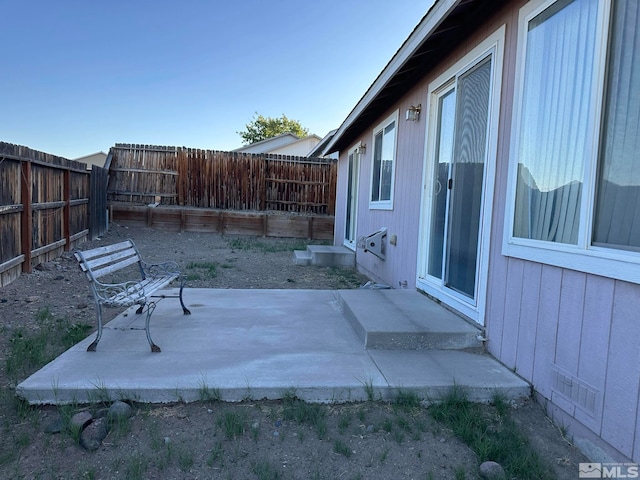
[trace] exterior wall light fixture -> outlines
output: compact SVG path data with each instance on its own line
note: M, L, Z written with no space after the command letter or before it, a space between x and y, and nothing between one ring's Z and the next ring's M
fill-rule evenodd
M357 150L358 154L363 155L365 154L366 150L366 146L364 143L360 142L359 147L358 145Z
M407 109L406 114L406 121L418 121L419 119L420 114L421 110L421 103L416 106L412 105Z

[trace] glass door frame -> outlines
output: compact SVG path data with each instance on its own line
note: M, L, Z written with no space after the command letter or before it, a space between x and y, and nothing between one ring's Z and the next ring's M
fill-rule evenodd
M424 157L419 243L416 283L417 288L438 299L480 325L484 325L488 276L488 266L495 177L503 63L505 28L503 25L428 85L425 152ZM430 243L431 213L433 206L433 189L438 127L438 117L439 101L447 92L456 87L457 78L491 57L491 76L483 182L478 244L477 249L475 294L473 299L444 286L444 270L441 279L428 274L428 248Z
M357 219L359 196L359 179L360 173L361 155L359 146L355 146L348 151L347 158L347 180L345 198L345 217L343 245L355 251L357 242ZM347 238L348 230L353 230L351 233L352 239ZM352 165L350 157L354 158ZM352 194L350 199L350 193Z

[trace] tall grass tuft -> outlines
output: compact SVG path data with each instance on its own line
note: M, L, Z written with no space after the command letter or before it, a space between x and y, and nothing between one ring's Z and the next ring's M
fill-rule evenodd
M286 396L284 400L283 416L287 420L293 420L300 424L307 424L315 427L317 435L321 439L325 437L327 431L326 416L326 410L319 405L307 403L295 397Z
M502 408L503 404L499 402L500 406L484 414L481 406L468 400L468 395L464 390L455 386L443 399L441 403L431 406L429 410L432 417L446 425L476 453L480 462L491 460L500 463L504 468L508 478L517 478L525 480L549 480L555 477L550 468L533 448L526 436L509 417L504 415L506 411Z
M21 375L27 375L40 368L67 349L86 337L92 327L82 323L72 323L66 318L56 318L47 307L41 309L36 313L35 318L40 324L40 328L35 333L28 333L21 329L17 329L13 332L9 341L9 350L5 359L5 365L6 373L14 379Z

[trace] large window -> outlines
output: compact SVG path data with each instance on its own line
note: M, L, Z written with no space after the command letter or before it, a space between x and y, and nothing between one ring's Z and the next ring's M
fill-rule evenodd
M521 11L511 176L511 210L505 254L640 282L640 273L634 273L640 260L640 158L636 152L640 147L640 37L637 33L640 23L640 10L636 0L548 0L530 2Z
M393 189L395 166L396 149L397 113L388 118L381 124L374 129L373 140L373 159L371 184L370 208L392 209Z

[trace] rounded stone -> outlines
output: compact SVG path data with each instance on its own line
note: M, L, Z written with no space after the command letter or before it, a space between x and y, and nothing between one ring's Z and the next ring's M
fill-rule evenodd
M504 470L502 466L496 462L492 461L485 461L480 465L479 470L480 477L486 480L506 480L506 475Z
M133 410L131 406L125 402L119 401L115 401L109 408L108 413L108 417L111 421L115 421L124 420L130 418L133 412Z
M71 427L80 430L84 428L92 421L93 417L91 413L87 411L82 411L75 414L71 417L70 424Z
M61 416L57 415L57 416L50 420L44 429L45 433L52 434L56 434L61 433L64 427L64 423Z
M104 417L93 421L81 432L79 442L82 447L90 451L95 451L102 445L102 441L107 436L109 431L107 423Z

